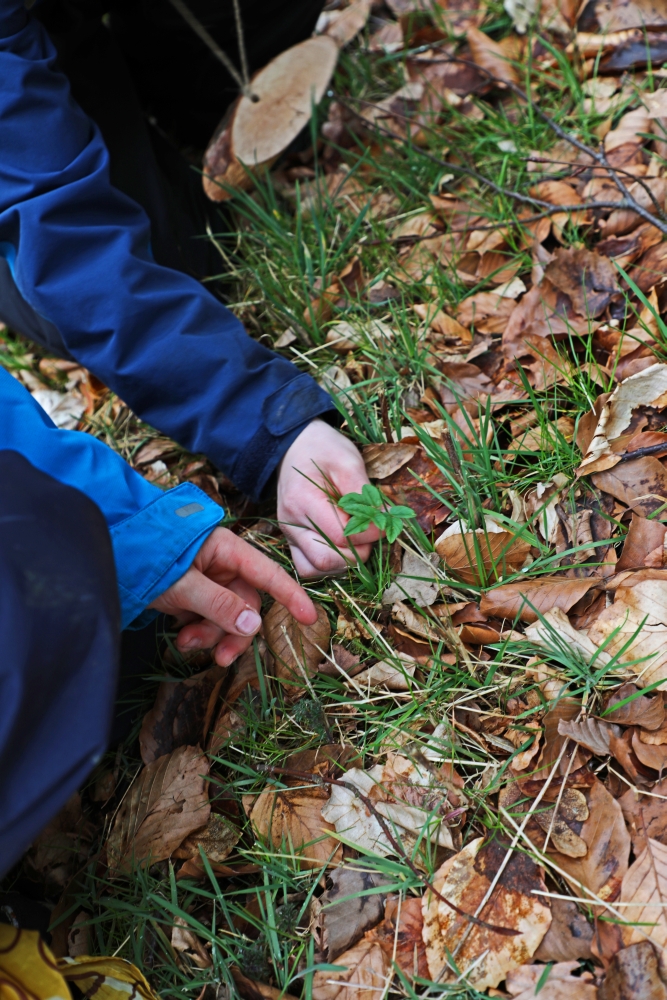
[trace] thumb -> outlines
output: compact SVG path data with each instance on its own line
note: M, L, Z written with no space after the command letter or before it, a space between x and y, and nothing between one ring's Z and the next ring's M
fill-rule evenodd
M227 633L242 636L250 636L256 634L261 626L261 618L258 612L232 591L216 583L192 566L179 580L153 603L153 607L166 613L174 614L184 610L193 612L213 623Z

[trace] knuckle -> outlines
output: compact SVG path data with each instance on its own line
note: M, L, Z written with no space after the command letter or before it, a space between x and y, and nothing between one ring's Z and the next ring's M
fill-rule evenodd
M213 597L211 603L211 618L215 621L229 621L234 615L238 598L229 591L221 588Z

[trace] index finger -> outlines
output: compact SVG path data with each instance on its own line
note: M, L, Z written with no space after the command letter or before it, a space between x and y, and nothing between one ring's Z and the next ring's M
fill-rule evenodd
M302 624L307 625L314 624L317 619L317 612L311 599L302 587L281 567L277 563L242 539L227 530L225 539L219 541L217 554L223 564L225 571L234 570L238 576L255 588L267 592L282 605Z

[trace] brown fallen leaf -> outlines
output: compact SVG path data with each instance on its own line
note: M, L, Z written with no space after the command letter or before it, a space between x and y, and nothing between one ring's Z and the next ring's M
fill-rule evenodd
M526 622L534 622L538 620L536 612L543 613L554 608L567 612L593 587L600 581L596 578L586 578L582 579L551 576L544 576L515 583L504 584L487 591L482 597L480 603L480 611L486 615L513 620L517 618Z
M659 776L662 777L662 773L667 763L667 745L653 745L642 742L640 738L639 730L635 729L632 736L632 748L639 761L647 767L653 768L659 772Z
M252 184L252 171L260 167L269 167L301 130L311 116L313 106L321 100L335 67L338 57L338 46L332 38L320 36L310 38L282 52L252 78L251 87L254 99L244 95L236 101L215 133L204 155L203 185L206 193L212 201L222 201L231 197L230 187L249 188Z
M580 826L579 835L588 846L587 856L580 858L572 858L559 854L550 855L567 875L581 883L603 900L614 900L618 894L621 882L628 869L630 838L619 803L611 795L597 778L586 794L590 817ZM586 894L576 882L572 882L572 891L577 897L586 898Z
M639 856L645 848L647 836L662 843L667 845L667 779L663 779L651 788L652 795L643 794L633 788L629 788L618 800L620 805L632 839L632 846L635 856Z
M584 821L589 818L589 811L585 796L579 789L564 788L557 807L545 808L538 809L533 815L534 820L549 837L549 841L558 852L573 858L585 857L588 851L588 845L575 831L575 825Z
M367 772L353 767L342 776L346 786L352 786L372 802L376 811L388 825L395 842L402 842L403 849L409 851L426 838L431 842L447 849L453 849L452 828L458 827L462 821L461 811L468 805L462 790L463 781L449 765L429 769L419 765L399 754L389 753L385 765L376 765ZM385 856L396 853L396 849L378 819L351 787L333 786L329 801L322 806L322 816L335 827L336 831L358 847ZM448 821L447 816L453 812L455 816Z
M322 906L320 916L322 932L322 946L328 962L333 962L337 957L357 943L367 931L374 927L383 919L385 896L379 893L367 892L386 883L386 878L376 873L351 864L333 870L328 877L333 885L320 896Z
M593 436L578 471L578 475L588 474L612 468L620 462L621 455L613 452L612 444L631 424L633 414L638 407L649 406L659 409L667 404L667 364L655 364L620 383L603 405Z
M556 701L546 714L543 721L544 728L543 747L538 762L537 773L539 777L546 778L557 760L568 737L560 732L560 726L564 723L569 723L576 719L581 711L581 702L566 696ZM590 754L574 746L570 743L560 761L558 773L562 775L566 773L578 770L589 758Z
M451 486L433 461L425 453L423 449L419 448L413 458L395 472L383 479L380 488L390 501L399 505L405 504L414 510L419 524L425 532L430 533L436 525L445 520L450 513L449 508L438 499L437 494L447 494L451 492Z
M206 778L211 764L199 748L185 746L157 759L143 768L123 801L106 844L109 868L117 872L131 872L134 863L154 863L170 856L190 834L207 824L210 813Z
M545 275L553 285L569 296L574 308L580 315L597 317L605 310L612 297L618 290L617 273L609 260L596 252L584 249L560 248L555 251L554 258L545 268Z
M331 632L329 621L324 607L316 602L318 618L313 626L304 626L297 622L284 606L275 601L264 618L264 631L267 644L275 659L275 675L285 685L286 695L291 701L295 700L303 694L307 686L305 680L315 675L323 653L328 651Z
M655 731L661 728L665 720L665 709L663 700L660 695L650 696L638 694L639 689L635 684L625 683L612 694L605 707L604 720L608 722L620 725L637 725L646 730ZM633 695L633 699L618 707L613 707ZM653 523L646 520L642 523Z
M154 706L145 716L139 736L142 761L147 764L166 754L171 753L177 746L204 744L207 738L220 689L227 672L227 668L215 666L182 680L164 681L159 685Z
M539 996L547 1000L596 1000L597 988L590 973L585 972L579 976L574 976L573 971L579 971L579 963L575 961L563 961L551 966L545 981L545 967L541 965L524 965L507 973L506 988L514 1000L534 1000Z
M469 971L465 981L479 991L498 985L508 973L529 961L545 935L551 922L551 909L533 890L546 891L541 870L526 854L514 851L481 915L486 923L519 931L515 936L509 937L471 923L428 890L423 896L424 938L430 978L440 982L448 982ZM507 846L496 840L486 841L478 837L442 865L433 878L434 888L447 899L469 913L474 913L486 895L492 881L507 853ZM456 954L456 973L451 970L451 954Z
M664 506L667 499L667 470L658 459L652 456L645 456L635 459L631 459L606 470L594 473L591 477L594 484L597 488L611 495L628 506L642 517L647 517Z
M469 531L462 521L455 522L440 535L435 544L436 553L442 558L448 571L468 583L481 584L497 579L520 568L529 552L530 543L522 538L501 528L487 517L486 527Z
M503 47L477 28L471 26L467 33L467 39L473 61L480 67L488 72L497 82L518 84L519 80L517 73L509 59L507 52Z
M657 951L660 971L663 978L667 971L667 846L649 837L646 841L646 846L625 874L621 887L620 902L637 904L630 907L623 907L622 911L635 926L622 925L621 930L623 943L627 946L649 939Z
M612 958L603 980L598 989L598 1000L667 1000L667 988L660 977L655 949L649 941L640 941L618 951Z
M605 721L594 718L588 718L579 722L573 721L559 720L558 731L562 736L567 736L596 755L604 756L612 752L610 748L613 738L621 736L622 731L619 726L615 726Z
M355 38L358 33L364 28L369 18L371 7L371 0L354 0L350 5L341 10L332 11L329 15L329 20L322 33L332 38L341 49Z
M362 453L369 478L383 480L401 468L414 457L417 451L417 445L397 443L369 444L362 449Z
M551 897L552 922L533 958L543 962L567 962L579 959L585 960L591 957L591 943L593 936L593 927L579 910L573 901Z
M244 975L238 967L234 965L230 965L229 970L234 981L234 985L240 997L244 1000L297 1000L293 995L277 988L261 982Z
M377 1000L378 995L384 991L391 973L391 964L379 943L368 936L338 957L335 964L345 967L344 971L315 972L313 976L312 989L313 1000Z
M633 513L629 530L625 540L622 553L616 568L617 572L632 569L640 569L644 567L662 567L666 557L665 540L665 535L667 527L663 522L639 516Z
M390 691L409 691L413 687L409 679L414 676L417 663L413 657L402 653L396 653L396 663L386 660L380 661L358 673L355 678L355 686L362 689L367 688L385 687Z
M410 600L421 607L431 606L437 599L439 594L439 581L436 569L439 563L438 555L434 553L423 556L409 549L403 552L400 572L382 595L382 604L392 604L397 601Z
M256 797L251 795L243 796L243 804L251 824L257 835L270 844L273 849L288 856L297 855L303 868L319 868L326 864L336 865L342 857L342 849L338 840L331 836L333 827L323 819L321 809L328 799L328 792L321 787L292 789L267 788Z
M641 673L638 683L642 687L667 678L667 623L667 577L662 570L647 569L623 575L621 584L616 588L614 603L605 608L588 630L588 639L599 646L606 640L605 650L612 655L618 654L620 663L634 662Z
M464 299L456 309L456 320L466 328L473 327L476 332L487 334L502 333L517 306L516 302L495 292L478 292Z
M212 966L211 956L206 950L202 942L190 927L184 917L176 916L174 920L171 936L171 944L175 951L188 957L196 967L203 969Z
M368 937L377 940L389 961L395 961L403 973L410 979L421 978L428 979L429 975L423 936L422 898L411 896L406 899L390 896L387 901L384 920L369 933Z
M533 286L523 297L504 324L502 332L502 350L509 363L514 363L515 359L524 355L526 351L524 344L526 337L535 336L543 338L564 335L569 331L587 335L596 324L589 319L579 316L574 310L568 297L555 288L547 279L543 278L541 282Z

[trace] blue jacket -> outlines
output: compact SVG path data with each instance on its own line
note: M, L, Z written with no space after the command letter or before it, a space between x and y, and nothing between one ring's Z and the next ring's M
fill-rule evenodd
M288 446L313 418L336 410L331 399L309 376L248 337L239 321L192 277L156 264L151 256L149 219L138 205L110 185L108 154L96 125L73 103L66 78L54 68L55 51L43 27L27 13L22 0L0 0L0 255L9 263L15 284L28 306L57 328L69 352L110 387L142 418L194 452L203 452L251 498L260 497ZM113 533L125 624L182 570L221 511L193 487L187 485L163 495L90 437L56 430L10 375L0 377L0 447L21 451L39 468L83 490L99 504ZM169 540L159 567L153 563L156 537ZM187 518L175 516L191 502L203 508Z

